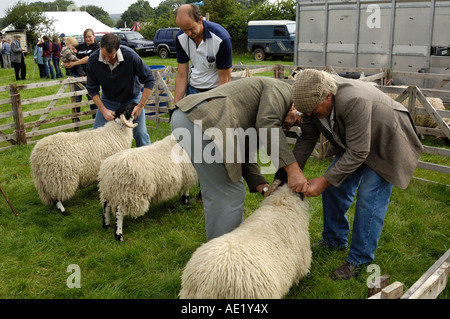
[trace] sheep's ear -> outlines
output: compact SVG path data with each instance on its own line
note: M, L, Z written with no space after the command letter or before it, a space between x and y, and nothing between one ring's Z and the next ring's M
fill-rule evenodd
M124 114L121 114L120 117L121 122L127 127L132 128L133 128L137 126L139 125L136 123L131 123L126 119Z

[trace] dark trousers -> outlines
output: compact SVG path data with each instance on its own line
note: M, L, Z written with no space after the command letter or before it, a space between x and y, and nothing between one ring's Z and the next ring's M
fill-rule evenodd
M45 78L45 69L44 64L38 64L40 78Z
M16 81L23 80L27 79L26 78L26 65L24 61L24 60L23 56L20 63L12 63L14 68L15 72ZM19 78L19 74L20 72L20 76Z

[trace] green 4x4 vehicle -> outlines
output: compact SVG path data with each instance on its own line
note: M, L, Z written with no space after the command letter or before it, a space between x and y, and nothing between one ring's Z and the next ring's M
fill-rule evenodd
M258 61L262 61L271 56L273 58L282 58L287 55L293 57L296 26L296 22L288 20L259 20L255 21L249 21L248 26L248 43L247 47L249 52L253 53L253 58Z

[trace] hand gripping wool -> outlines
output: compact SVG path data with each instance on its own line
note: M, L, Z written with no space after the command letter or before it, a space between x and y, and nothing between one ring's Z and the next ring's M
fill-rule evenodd
M260 207L252 214L236 229L201 245L194 253L184 269L179 297L185 299L275 299L282 298L289 290L293 284L297 284L301 278L308 274L311 263L311 251L308 227L309 223L309 204L306 198L302 201L299 195L294 192L285 185L263 200Z
M103 220L103 227L108 228L110 224L110 209L114 208L116 217L115 238L123 242L123 233L122 228L124 215L136 218L145 214L152 204L158 203L172 198L181 193L188 194L189 188L197 184L197 174L187 154L182 149L173 136L169 135L163 139L147 146L122 151L104 160L101 165L98 176L99 182L100 200L103 204L104 209Z
M131 127L123 126L117 118L115 121L108 122L105 126L94 130L87 130L80 132L59 133L44 138L35 145L30 157L31 168L35 186L43 203L47 205L54 204L63 215L68 215L61 203L70 199L75 193L77 189L87 187L96 181L101 161L117 152L131 147L133 136ZM131 124L126 121L126 125Z

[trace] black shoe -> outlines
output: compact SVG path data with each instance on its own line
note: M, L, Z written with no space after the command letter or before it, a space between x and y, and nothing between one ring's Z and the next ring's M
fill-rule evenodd
M347 280L353 277L357 277L359 274L361 270L361 268L346 262L332 273L331 277L335 280L341 279L343 280Z

